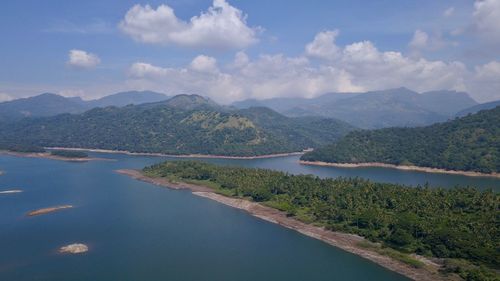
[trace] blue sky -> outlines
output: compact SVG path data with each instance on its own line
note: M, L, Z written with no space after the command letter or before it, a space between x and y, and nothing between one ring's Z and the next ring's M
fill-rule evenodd
M77 1L6 1L0 10L0 33L3 39L0 48L0 100L34 95L44 92L53 92L68 96L97 97L119 91L151 89L169 94L196 93L209 96L222 103L247 98L265 98L279 96L297 96L312 97L330 91L343 92L375 90L403 86L419 91L449 89L468 92L479 101L500 99L500 0L464 1L277 1L207 0L160 1L98 0Z

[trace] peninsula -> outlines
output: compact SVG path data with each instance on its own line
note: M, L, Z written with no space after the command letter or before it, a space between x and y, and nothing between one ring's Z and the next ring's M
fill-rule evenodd
M435 223L458 219L465 223L479 216L491 217L491 212L483 214L476 213L461 217L454 216L452 211L441 210L438 204L428 207L421 212L425 213L426 223L419 217L403 211L410 207L411 198L422 197L418 201L434 202L444 192L446 200L456 200L470 196L474 198L483 198L482 204L494 204L500 200L498 195L488 192L481 192L470 189L452 190L448 191L439 189L431 190L388 184L373 183L362 179L320 179L310 176L295 176L267 170L230 167L221 167L209 164L189 161L174 161L147 167L143 171L129 170L119 170L118 172L140 180L174 189L189 189L196 195L211 199L230 206L244 210L252 215L297 231L373 261L387 268L416 280L435 280L455 278L453 273L442 275L442 272L451 272L450 265L455 263L453 259L442 253L433 252L433 249L440 248L436 239L441 231L454 233L455 228L432 230L437 227ZM468 260L461 268L463 275L479 273L486 275L495 274L490 270L482 271L483 265L492 263L496 256L467 257L467 250L458 248L457 252ZM488 233L476 233L477 229L469 229L477 236L490 237ZM478 249L485 246L474 242L478 250L488 252L493 249ZM458 239L468 239L468 234L464 233ZM365 201L375 195L376 201ZM425 255L416 255L415 251ZM394 205L397 200L398 206Z

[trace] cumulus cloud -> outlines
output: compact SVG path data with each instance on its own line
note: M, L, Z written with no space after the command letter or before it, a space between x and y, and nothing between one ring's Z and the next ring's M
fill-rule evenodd
M70 66L77 68L87 69L92 68L96 66L100 63L100 58L96 55L91 53L85 52L87 51L73 49L69 51L67 64Z
M482 65L476 66L474 75L470 83L469 90L473 91L477 95L477 99L482 100L496 100L500 99L500 62L496 61L492 61Z
M212 73L216 73L219 71L217 66L217 62L215 58L209 56L201 55L200 55L195 58L191 61L190 67L191 69L199 72Z
M496 0L477 0L474 4L473 21L474 19L474 29L483 39L495 44L500 44L500 1Z
M194 16L188 21L184 21L176 16L173 9L167 5L160 5L155 9L148 5L135 5L127 12L123 20L120 22L119 27L124 33L130 36L136 41L150 44L173 45L185 47L219 48L226 49L230 48L241 49L258 42L257 35L259 28L253 28L248 26L246 20L247 16L240 10L230 5L224 0L214 0L212 5L206 12L202 12L199 16Z
M448 46L455 46L459 43L455 42L449 41L443 38L442 34L438 32L430 35L424 31L417 29L414 33L412 38L408 45L413 55L417 56L421 55L421 52L426 51L436 51L444 48Z
M324 40L334 52L310 52L322 48L307 48L322 40L315 40L330 33L325 31L318 34L311 43L306 45L303 56L289 57L282 54L262 55L252 59L244 52L237 52L233 60L225 65L218 65L215 58L202 55L196 57L184 67L175 68L159 66L144 62L138 62L130 66L128 84L132 88L151 89L174 94L189 92L206 95L219 102L226 103L247 98L255 98L260 99L276 97L313 97L329 92L359 92L392 88L404 86L420 92L441 89L449 89L469 92L479 101L498 99L500 90L500 63L495 61L469 70L462 62L456 61L447 62L438 60L430 60L419 57L407 56L399 52L379 50L371 41L356 42L344 46L336 45L333 36ZM311 62L310 57L316 58Z
M335 40L339 33L337 29L332 31L324 31L319 33L315 36L314 40L306 45L306 54L311 57L321 58L323 59L328 58L326 59L334 58L337 54L339 52L338 48L335 44Z
M414 33L412 39L409 44L410 48L419 49L425 48L427 46L429 39L429 37L427 33L423 31L417 29Z

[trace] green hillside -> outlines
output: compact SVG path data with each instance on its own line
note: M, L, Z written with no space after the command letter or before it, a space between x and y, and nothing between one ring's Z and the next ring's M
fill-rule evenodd
M338 139L353 128L345 123L333 119L315 118L288 118L270 110L266 111L266 122L259 119L261 109L251 109L240 112L223 110L218 106L212 106L208 100L206 105L196 99L197 106L186 105L186 96L179 96L182 101L182 108L173 98L168 104L162 103L135 106L96 108L79 115L65 114L45 118L25 119L18 122L3 124L0 128L0 142L5 146L15 143L30 146L50 146L92 148L175 154L189 154L193 153L223 155L248 156L298 151L311 147L317 147L332 139ZM279 124L279 128L269 125L270 124Z
M368 131L358 131L352 132L337 142L304 155L301 160L343 163L380 162L399 165L413 165L454 170L471 171L490 173L500 171L500 106L493 109L484 111L458 119L425 127L413 128L390 128Z

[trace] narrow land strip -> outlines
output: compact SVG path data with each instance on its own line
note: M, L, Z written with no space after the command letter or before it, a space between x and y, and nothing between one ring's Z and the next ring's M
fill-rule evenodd
M423 260L426 265L420 268L413 267L390 257L382 255L371 249L359 246L365 239L356 235L331 231L324 228L307 224L287 215L279 210L254 202L242 199L229 197L216 193L210 188L205 186L179 182L171 182L164 178L154 178L143 175L140 171L134 170L116 170L116 172L138 180L173 189L184 189L191 190L194 195L204 197L235 208L243 210L256 217L282 226L291 229L308 236L322 241L339 248L367 259L388 269L394 271L414 280L450 280L450 278L445 278L438 273L439 266L431 261L419 256L418 258Z
M27 212L27 216L35 216L42 215L58 211L65 209L72 208L74 207L71 205L60 205L62 206L58 206L52 207L44 208L32 211L28 213Z
M388 168L403 170L408 171L417 171L430 173L434 173L451 174L468 176L475 177L487 177L500 178L500 173L491 173L491 174L469 171L462 171L450 170L435 168L415 166L398 165L382 163L375 162L369 163L336 163L316 161L306 161L300 160L299 163L303 165L325 166L345 168L377 167Z
M33 153L15 152L2 150L0 153L1 154L19 157L36 158L42 158L62 161L73 162L77 162L98 161L114 161L114 159L96 158L89 157L79 158L71 158L53 155L49 153L45 152L33 152Z
M118 154L132 155L139 156L151 156L166 157L189 158L203 158L226 159L246 160L255 159L260 159L282 157L298 155L302 155L311 150L306 150L298 152L282 153L272 154L253 156L231 156L219 155L197 154L174 154L152 153L132 152L124 150L109 150L103 149L81 148L52 147L46 147L46 149L60 150L77 151L83 151L103 153Z
M0 194L9 194L20 193L24 191L18 189L14 189L12 190L6 190L0 191Z

